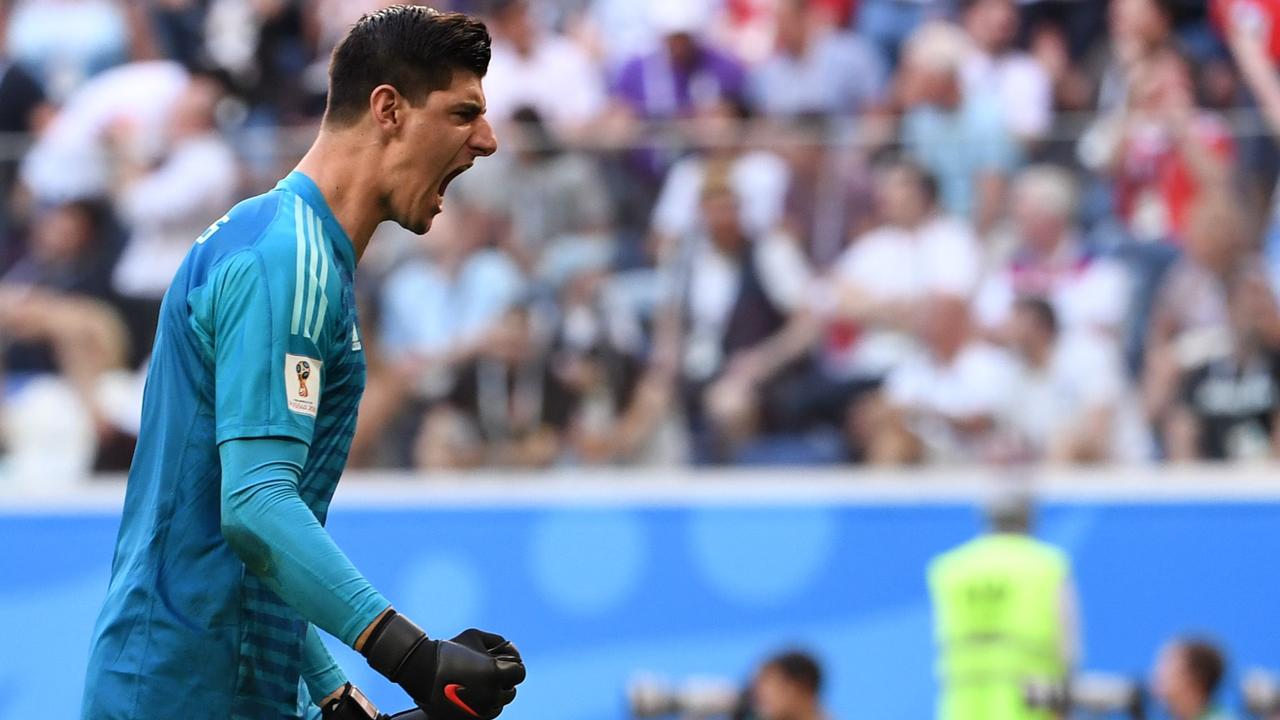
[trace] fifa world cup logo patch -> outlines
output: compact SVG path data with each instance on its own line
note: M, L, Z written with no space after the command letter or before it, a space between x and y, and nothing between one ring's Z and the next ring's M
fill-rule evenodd
M319 359L286 353L284 367L284 381L287 407L291 412L312 417L316 417L321 395L323 364Z
M309 398L309 390L307 385L307 381L311 375L311 368L310 363L306 360L301 360L295 366L295 370L299 385L298 395L302 398Z

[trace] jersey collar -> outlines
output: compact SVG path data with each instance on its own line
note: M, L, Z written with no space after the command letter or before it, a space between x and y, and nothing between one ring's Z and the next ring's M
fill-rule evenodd
M321 221L330 244L341 258L348 271L354 273L356 262L353 244L346 232L334 217L322 193L312 179L298 171L293 171L279 182L276 187L285 189L296 194L314 211Z

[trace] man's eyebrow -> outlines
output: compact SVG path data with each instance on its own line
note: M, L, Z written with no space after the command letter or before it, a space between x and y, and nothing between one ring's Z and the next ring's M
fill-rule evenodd
M470 113L478 115L484 115L487 109L479 102L470 100L464 100L456 103L452 109L456 112Z

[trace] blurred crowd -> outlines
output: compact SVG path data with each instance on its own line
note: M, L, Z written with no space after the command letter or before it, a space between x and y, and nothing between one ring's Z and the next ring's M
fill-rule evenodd
M420 469L622 464L1006 463L1256 459L1280 456L1280 216L1272 213L1280 122L1280 16L1271 0L572 0L457 0L436 5L483 15L495 39L485 91L502 150L453 182L434 230L421 238L384 224L361 264L357 286L369 372L352 465ZM3 352L0 446L20 474L128 467L158 303L191 242L236 200L270 188L305 151L323 110L328 55L347 27L379 0L0 0L0 348Z

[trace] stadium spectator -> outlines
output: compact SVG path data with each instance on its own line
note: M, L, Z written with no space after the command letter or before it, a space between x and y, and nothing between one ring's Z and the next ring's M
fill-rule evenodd
M1013 185L1011 203L1015 246L1009 258L997 265L983 282L975 301L975 311L979 326L998 340L1002 336L1018 297L1043 297L1049 299L1061 326L1067 331L1090 330L1118 339L1128 311L1129 281L1124 267L1089 246L1076 223L1077 205L1076 185L1070 173L1055 166L1039 165L1022 170Z
M776 46L771 55L753 69L749 78L752 103L763 116L787 118L808 114L853 115L866 111L882 102L887 80L883 61L873 47L860 37L831 27L825 23L826 10L806 0L781 0L776 7Z
M968 301L977 285L981 270L980 252L967 221L945 214L938 206L937 187L930 174L912 162L900 161L879 166L873 179L877 227L853 239L826 275L826 290L816 300L825 323L819 343L817 367L791 389L787 405L796 425L814 423L842 428L862 411L862 402L891 371L917 350L916 334L929 304L942 295ZM849 451L856 457L865 447L857 433L848 437Z
M1234 13L1231 19L1224 18L1226 38L1236 64L1264 119L1270 128L1273 142L1280 137L1280 78L1272 54L1280 39L1274 26L1267 28L1253 26L1248 20L1249 14ZM1272 285L1280 288L1280 192L1273 191L1264 241L1264 250ZM1235 3L1221 3L1222 7L1235 7Z
M783 227L797 239L815 270L824 271L838 258L850 238L869 230L874 220L872 209L872 173L865 149L852 142L840 143L854 139L840 124L823 115L807 114L790 120L781 131L784 141L779 152L787 163L790 180L783 207Z
M1000 106L1000 112L1014 136L1028 146L1038 143L1050 129L1053 112L1053 95L1050 75L1034 56L1013 47L1018 30L1018 10L1014 0L964 0L962 15L962 24L972 43L972 49L963 62L962 73L966 93L995 92Z
M555 289L554 304L544 312L552 316L550 337L537 355L545 367L546 385L541 401L542 421L564 436L566 460L583 464L679 462L687 455L682 431L673 417L672 375L645 367L646 338L640 312L628 299L617 278L609 277L610 248L587 239L563 243L545 254L540 281Z
M908 152L938 178L942 206L949 212L971 219L980 236L984 236L1000 217L1007 177L1020 161L1020 150L1002 114L998 96L993 92L968 90L962 80L962 67L970 51L970 42L962 30L948 23L936 22L920 27L907 43L899 83L899 98L905 113L902 119L902 141Z
M12 137L25 133L32 133L44 127L52 117L52 109L48 104L42 87L25 69L5 56L0 42L0 135ZM14 215L18 212L14 189L18 165L17 156L9 141L0 146L0 273L7 269L22 251L18 238Z
M1008 379L1016 376L1016 363L1005 351L977 340L971 332L966 301L962 298L941 296L928 303L921 334L926 348L900 364L887 376L880 400L850 418L850 431L860 438L871 463L893 465L924 462L977 462L988 456L997 440L997 424L1008 408L1013 388Z
M664 337L662 342L679 344L686 413L694 436L696 459L714 461L728 461L757 433L778 430L778 411L789 377L801 372L808 349L806 295L810 279L804 258L790 238L774 233L758 235L741 223L739 204L749 200L738 195L726 175L710 175L704 183L701 202L705 240L700 237L675 284L679 299L675 303L683 317L679 339Z
M58 100L66 99L88 78L108 68L134 57L129 13L142 10L113 0L18 0L9 12L5 39L10 55L36 75L50 96Z
M122 439L112 408L103 404L101 395L106 375L125 366L129 349L129 334L117 310L110 304L109 273L119 249L106 207L82 201L55 207L41 213L34 221L28 251L0 280L0 337L7 339L3 354L4 402L31 411L23 397L29 386L37 393L51 393L75 399L71 405L51 399L67 415L57 421L69 428L85 425L87 432L83 441L73 440L67 451L76 454L75 446L86 448L80 472L87 471L96 447L104 448ZM40 447L39 440L26 433L25 438ZM44 417L37 408L34 415Z
M1099 153L1103 163L1093 168L1109 172L1114 180L1116 209L1132 236L1141 241L1180 241L1186 230L1187 213L1199 194L1225 187L1235 151L1228 127L1220 117L1197 107L1188 60L1171 49L1159 50L1134 66L1126 113L1114 130L1109 151Z
M420 256L401 263L381 289L379 300L379 332L376 338L379 362L371 363L358 426L351 453L354 462L372 462L385 433L402 417L416 427L425 413L423 447L460 432L458 443L471 442L455 419L458 405L475 406L475 384L468 382L485 359L504 360L524 354L528 344L521 318L511 315L525 284L517 265L501 251L484 247L484 239L470 218L472 211L460 202L453 202L448 212L437 218L435 231L420 239ZM395 461L404 462L404 457L392 451Z
M1013 393L1019 400L1011 404L1003 422L1015 441L1017 454L1025 459L1065 463L1144 459L1146 448L1136 407L1130 400L1122 360L1114 345L1090 332L1066 333L1060 328L1052 304L1045 299L1026 297L1016 302L1010 326L1010 346L1021 362Z
M517 110L504 138L510 150L458 177L455 194L462 201L487 215L497 244L509 253L526 272L532 271L547 249L561 242L587 238L613 247L613 209L597 159L586 153L568 150L545 123L536 109L526 107Z
M1228 280L1227 303L1231 337L1219 353L1183 370L1175 406L1165 426L1165 446L1172 460L1254 460L1280 456L1280 423L1276 422L1280 406L1280 352L1275 331L1280 315L1274 296L1263 277L1254 270L1238 271Z
M113 288L129 304L129 323L145 354L149 349L161 298L195 238L218 218L217 213L232 203L238 187L239 169L235 153L217 127L216 110L227 89L225 81L216 73L192 73L167 118L167 125L152 152L142 155L130 151L130 128L111 129L116 157L115 177L112 183L116 212L131 232L113 275Z
M494 35L490 67L485 79L485 90L489 116L495 121L507 121L521 107L531 107L553 127L578 130L596 118L605 106L604 74L587 55L570 40L539 28L527 0L502 0L493 7L491 25Z
M903 2L899 0L858 0L856 12L857 33L873 42L891 67L898 66L901 51L912 34L919 26L929 21L947 17L955 6L954 0L937 0L926 2Z
M700 107L726 100L741 100L745 83L744 70L737 61L698 39L710 15L702 3L671 0L661 0L651 4L653 25L662 33L661 46L654 52L634 58L623 65L614 81L612 94L615 101L638 117L652 119L687 117Z
M1100 79L1098 109L1105 111L1118 110L1127 105L1133 71L1136 66L1172 43L1175 20L1172 3L1165 0L1110 0L1108 7L1108 32L1102 68L1099 72Z
M675 164L665 178L653 209L650 226L651 244L660 260L667 261L672 253L686 253L688 248L679 248L678 241L694 237L700 227L700 202L708 176L724 172L733 190L742 201L739 206L741 224L748 233L757 236L772 232L781 222L790 177L786 162L772 150L751 148L745 145L744 131L739 122L746 117L746 109L742 104L725 102L708 106L699 110L693 121L694 141L699 150L684 157Z
M928 305L942 295L968 301L977 287L981 271L980 250L968 222L944 212L938 205L938 187L927 171L907 160L882 165L875 173L875 205L879 226L852 241L830 271L834 324L829 331L826 348L828 365L840 366L845 377L882 377L916 349L914 335Z
M701 3L682 0L660 0L650 4L653 24L661 33L662 41L656 50L633 58L623 64L612 81L610 119L614 125L633 126L637 120L672 120L692 117L702 111L726 103L741 104L745 91L745 71L737 61L700 39L709 17L709 10ZM651 170L660 171L670 164L671 156L669 151L650 166Z
M1261 274L1262 262L1250 256L1246 220L1233 198L1215 195L1201 198L1190 215L1184 255L1165 277L1158 292L1148 337L1143 374L1144 403L1149 417L1156 428L1164 427L1170 407L1175 400L1183 371L1227 354L1230 347L1230 319L1226 289L1228 280L1243 267L1251 267L1259 276L1254 281L1266 283ZM1268 327L1268 343L1280 338L1280 334Z
M144 154L155 149L152 143L164 136L172 114L188 83L188 73L180 64L166 60L127 64L102 72L83 85L63 103L56 115L23 160L19 178L38 201L55 203L73 199L98 198L107 196L113 179L113 158L110 140L122 151Z
M822 707L821 698L823 680L821 667L815 658L806 652L797 650L783 653L773 657L763 663L753 679L750 692L751 720L823 720L829 716Z
M1152 694L1174 720L1231 720L1232 716L1219 708L1215 700L1226 670L1226 659L1223 650L1215 643L1205 639L1188 637L1176 639L1165 645L1158 653L1152 672L1151 682Z

